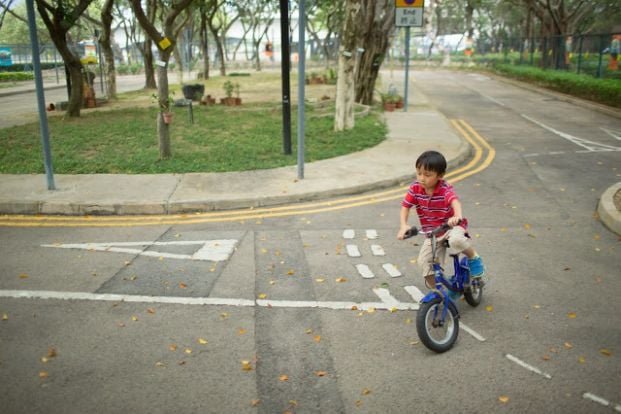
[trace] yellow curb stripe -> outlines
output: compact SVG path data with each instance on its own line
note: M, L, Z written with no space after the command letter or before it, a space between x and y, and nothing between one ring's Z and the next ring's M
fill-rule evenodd
M268 208L260 208L231 211L159 216L126 216L120 217L104 216L63 217L59 216L29 216L21 215L0 217L0 226L21 227L122 227L188 224L258 220L269 218L320 213L334 211L401 199L409 185L405 185L372 194L349 197L341 199L321 202L315 202ZM489 167L495 156L495 150L468 124L463 120L451 120L451 125L473 146L475 153L472 159L464 166L447 173L445 178L452 182L457 182L473 175ZM487 151L486 159L481 162L484 152L483 146Z

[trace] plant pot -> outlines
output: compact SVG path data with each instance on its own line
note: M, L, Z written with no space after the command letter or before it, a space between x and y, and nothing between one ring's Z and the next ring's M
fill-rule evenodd
M226 106L235 106L235 98L231 97L224 97L226 98L221 98L221 104L225 105Z
M238 106L242 104L242 99L240 98L234 98L235 100L235 105Z
M395 108L397 109L401 109L405 106L404 105L403 101L398 101L397 103L396 101Z
M96 102L95 98L87 98L86 101L86 108L95 108L96 106Z
M162 112L162 117L165 124L169 124L172 122L173 114L172 112Z
M396 107L396 103L392 102L387 102L385 103L384 104L384 110L388 112L392 112L394 111Z

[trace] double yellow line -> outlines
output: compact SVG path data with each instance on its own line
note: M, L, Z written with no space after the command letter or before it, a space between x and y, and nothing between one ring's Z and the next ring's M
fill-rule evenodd
M278 207L266 208L257 208L231 211L157 216L40 216L12 215L0 216L0 226L15 227L131 227L180 224L197 224L201 223L255 220L277 217L313 214L334 211L399 199L403 197L409 186L401 186L393 189L366 195L343 198L329 201L304 203ZM455 170L450 171L445 175L446 179L452 182L456 182L475 174L487 168L495 158L495 151L472 127L462 120L451 120L451 125L474 147L474 156L467 164Z

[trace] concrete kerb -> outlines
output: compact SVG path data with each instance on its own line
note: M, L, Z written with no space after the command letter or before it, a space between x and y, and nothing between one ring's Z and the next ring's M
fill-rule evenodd
M621 190L621 181L608 188L602 195L598 203L597 212L602 223L610 230L621 236L621 211L618 210L614 202L614 198L616 193Z

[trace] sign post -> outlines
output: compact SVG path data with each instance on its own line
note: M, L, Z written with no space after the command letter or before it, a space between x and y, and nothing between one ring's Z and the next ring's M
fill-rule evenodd
M409 77L410 40L410 27L423 27L423 20L424 0L395 0L395 11L396 27L406 27L405 42L406 55L404 97L404 111L405 113L408 109Z

